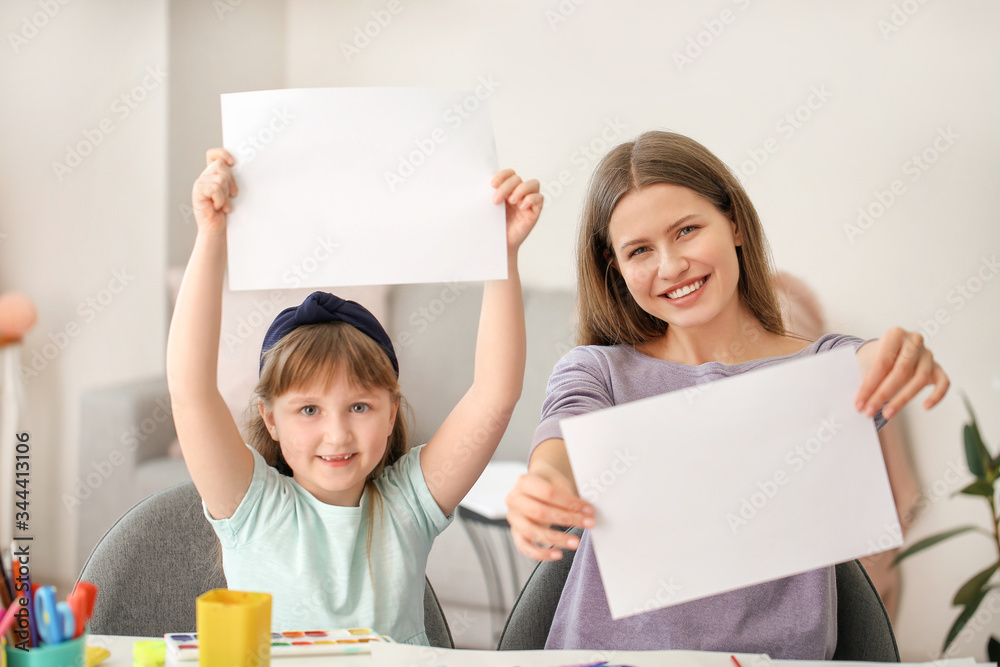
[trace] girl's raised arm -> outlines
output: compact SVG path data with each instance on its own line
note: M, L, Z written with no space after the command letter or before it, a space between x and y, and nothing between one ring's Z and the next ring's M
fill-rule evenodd
M174 421L185 462L200 495L213 518L231 517L248 489L253 471L253 460L218 389L217 370L221 322L221 305L226 253L226 219L231 207L229 199L238 193L230 167L235 161L224 149L212 149L205 155L208 165L194 184L192 198L198 233L181 285L170 326L167 347L167 378Z
M506 202L508 279L500 281L488 281L485 286L477 339L473 384L421 452L421 469L436 502L445 514L451 514L482 473L500 441L522 390L526 350L523 304L517 264L517 251L539 217L543 202L538 180L524 182L510 169L497 172L491 183L496 189L494 203Z

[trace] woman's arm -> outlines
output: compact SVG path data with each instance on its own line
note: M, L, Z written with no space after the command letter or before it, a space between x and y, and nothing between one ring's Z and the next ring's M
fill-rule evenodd
M522 389L526 351L524 315L517 261L518 249L538 219L543 201L537 180L524 182L510 169L495 174L492 184L497 188L493 203L506 202L508 261L508 279L486 282L477 338L473 384L429 441L421 453L421 468L431 493L444 513L451 514L484 470L501 439Z
M226 518L232 515L248 489L253 470L253 460L218 389L217 380L218 351L221 325L221 304L226 255L226 215L231 209L229 198L238 193L230 168L234 159L223 149L213 149L206 154L208 166L195 183L192 195L198 233L181 285L170 326L167 345L167 378L174 421L185 462L200 495L213 518Z
M594 526L593 507L579 498L563 439L551 438L539 444L530 456L528 473L521 476L507 498L508 511L507 518L516 547L523 554L535 560L559 560L562 556L560 549L575 550L579 544L579 539L560 530L553 529L552 526L590 528Z

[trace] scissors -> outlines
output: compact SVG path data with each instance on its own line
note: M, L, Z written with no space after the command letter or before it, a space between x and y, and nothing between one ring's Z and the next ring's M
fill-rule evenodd
M74 637L76 624L75 615L69 604L65 602L57 602L54 587L50 586L40 586L35 593L34 604L40 638L45 643L51 645L58 644Z

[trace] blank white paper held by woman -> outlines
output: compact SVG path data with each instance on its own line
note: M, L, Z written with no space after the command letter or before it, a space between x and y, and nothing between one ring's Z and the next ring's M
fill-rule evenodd
M856 411L853 404L862 379L853 349L843 349L785 362L741 375L563 420L561 426L579 492L595 506L597 525L590 532L613 619L620 618L824 567L899 546L903 540L873 420Z
M491 178L498 168L490 114L485 101L468 92L414 88L328 88L259 91L221 95L223 144L236 160L233 170L240 190L228 220L229 286L235 290L486 280L506 278L505 206L492 204Z

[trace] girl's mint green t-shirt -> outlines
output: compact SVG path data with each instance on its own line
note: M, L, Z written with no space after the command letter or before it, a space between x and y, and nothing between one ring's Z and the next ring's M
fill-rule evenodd
M272 594L272 631L281 631L365 627L404 643L427 645L423 614L426 562L433 540L450 523L430 493L419 465L421 447L416 447L383 472L375 483L382 496L382 510L365 491L358 508L323 504L291 478L276 472L253 448L254 468L249 490L231 518L214 520L203 506L205 514L221 540L225 575L229 589ZM374 531L370 555L367 546L367 514L375 510Z

